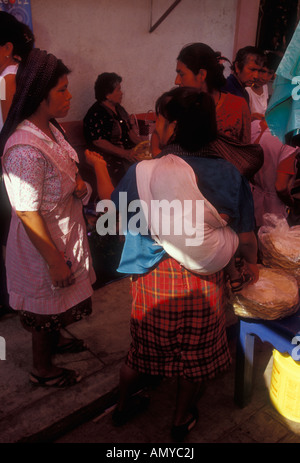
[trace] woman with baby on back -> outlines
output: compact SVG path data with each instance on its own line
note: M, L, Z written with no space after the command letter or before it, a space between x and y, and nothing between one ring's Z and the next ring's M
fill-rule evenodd
M247 270L254 283L258 277L257 264L257 245L254 233L253 203L249 183L231 163L221 158L212 149L208 154L207 147L217 136L215 105L210 95L195 89L182 87L167 92L158 99L156 106L157 115L156 130L162 150L160 156L152 160L143 161L131 167L114 190L110 181L104 160L96 156L88 156L89 163L93 163L99 182L99 196L104 199L110 195L118 210L120 204L119 193L127 193L128 208L135 200L140 200L148 226L148 233L130 231L133 215L129 212L127 218L128 230L118 272L132 274L132 297L131 328L132 342L124 365L120 374L120 398L113 415L115 425L125 424L135 412L139 412L148 400L142 400L139 404L131 395L139 381L147 375L170 377L177 377L178 390L171 433L175 439L182 439L198 421L197 400L203 384L228 368L230 364L230 356L226 334L225 311L225 284L224 269L231 260L238 247L246 262ZM164 200L173 205L176 200L182 205L187 200L192 200L192 209L179 208L173 211L171 207L162 210L162 216L150 207ZM183 221L188 227L181 230L194 230L196 236L172 233L172 226ZM197 200L204 202L204 214L195 223ZM171 225L169 233L162 233L159 217L164 217ZM187 246L188 239L194 239L194 245Z

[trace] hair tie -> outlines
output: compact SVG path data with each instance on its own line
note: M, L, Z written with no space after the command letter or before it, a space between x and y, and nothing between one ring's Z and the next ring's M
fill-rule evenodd
M226 61L230 63L231 64L232 64L230 60L226 57L222 56L220 52L216 52L216 58L219 64L221 64L222 61Z

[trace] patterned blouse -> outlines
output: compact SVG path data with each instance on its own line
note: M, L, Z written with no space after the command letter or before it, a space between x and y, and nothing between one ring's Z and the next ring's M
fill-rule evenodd
M131 125L129 120L129 116L125 109L120 105L116 105L116 114L111 110L101 103L95 102L93 106L88 111L84 119L84 132L86 140L90 144L94 141L100 138L108 141L115 145L122 147L125 149L130 149L134 147L134 143L129 139L129 132L131 129Z

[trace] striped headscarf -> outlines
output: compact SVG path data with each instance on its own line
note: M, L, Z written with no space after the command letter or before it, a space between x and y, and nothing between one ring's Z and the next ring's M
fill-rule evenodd
M14 131L20 122L33 114L37 109L41 103L47 96L52 87L57 83L52 80L55 78L55 72L60 61L54 55L46 53L46 51L35 48L30 53L28 57L25 61L20 63L16 77L16 90L10 110L0 135L0 155L2 156L4 147L7 140ZM66 73L70 72L66 67Z

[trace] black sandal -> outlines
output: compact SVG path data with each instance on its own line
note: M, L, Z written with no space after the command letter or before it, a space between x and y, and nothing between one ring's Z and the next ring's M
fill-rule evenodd
M182 441L186 436L196 425L198 421L199 416L198 411L196 407L194 407L191 411L192 417L184 424L176 426L174 424L171 429L171 433L172 437L175 441Z
M72 386L79 382L82 378L78 373L73 370L63 369L61 373L57 375L50 377L43 377L30 373L30 381L34 386L49 387L61 388L68 387Z

